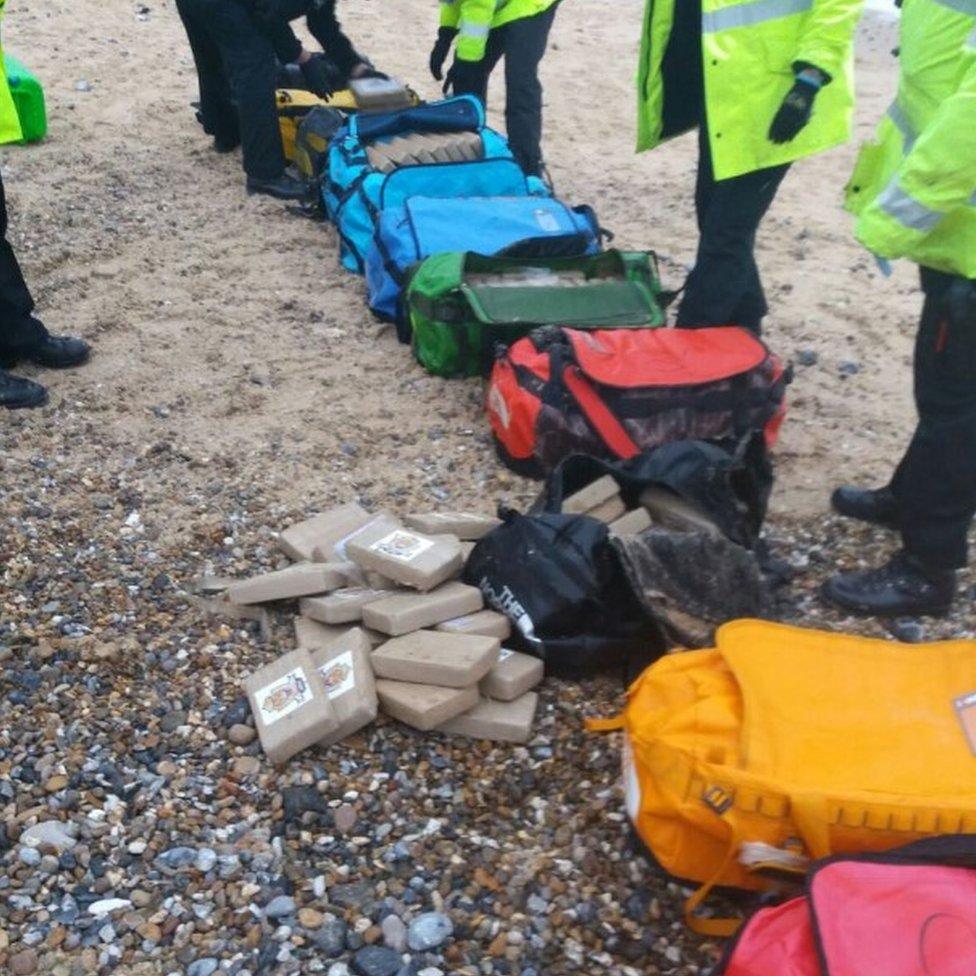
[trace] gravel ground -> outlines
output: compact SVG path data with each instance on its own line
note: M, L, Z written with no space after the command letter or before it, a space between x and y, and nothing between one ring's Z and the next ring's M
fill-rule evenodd
M535 737L526 747L500 747L419 734L384 720L329 753L306 752L277 773L262 759L238 679L292 643L288 608L275 613L272 634L201 614L187 597L191 580L202 572L234 575L279 562L272 532L304 513L277 506L266 487L240 476L230 461L181 456L161 441L115 463L115 451L68 452L65 445L93 435L86 416L64 403L40 416L16 417L0 435L5 493L0 513L3 597L0 633L0 889L0 968L13 973L214 973L357 973L560 974L564 973L693 974L706 972L719 948L688 935L680 921L681 891L636 852L621 807L616 739L585 734L582 715L612 712L620 703L621 685L608 678L577 684L546 682ZM808 623L854 626L824 613L813 593L829 564L878 558L884 536L827 519L773 526L775 550L798 565L798 576L780 595L784 616ZM927 637L972 632L972 621L958 617L925 627ZM507 500L525 503L533 487L513 481ZM405 507L420 504L423 493L396 499ZM39 847L27 841L40 829Z

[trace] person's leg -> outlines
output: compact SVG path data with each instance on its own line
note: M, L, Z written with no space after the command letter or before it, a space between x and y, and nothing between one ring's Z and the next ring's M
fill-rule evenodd
M922 276L925 298L915 350L915 395L919 419L911 444L892 481L905 549L925 566L941 570L962 568L967 563L967 537L976 509L976 282L923 269Z
M206 3L209 33L219 47L237 105L243 153L243 165L247 176L259 180L275 180L284 173L286 162L281 142L275 95L276 59L270 40L258 29L243 6L234 0L210 0Z
M201 7L199 0L177 0L176 6L187 36L197 73L200 102L200 116L205 132L214 137L217 148L230 148L240 143L238 116L232 96L220 50L207 28L206 3Z
M507 32L507 25L490 31L486 43L485 55L482 62L484 74L484 88L480 94L483 102L487 104L487 95L490 76L505 52Z
M539 74L539 66L545 53L558 3L541 13L511 22L505 26L506 125L508 138L513 153L526 175L541 175L543 162L541 149L543 94Z
M0 363L18 359L42 345L48 339L48 332L40 321L33 315L34 303L14 252L6 238L8 219L2 176L0 174Z
M758 332L767 308L754 255L757 229L789 167L785 165L769 168L722 181L713 181L707 149L708 138L703 134L701 141L699 178L696 199L701 237L695 266L688 278L677 318L678 327L703 327L736 324Z

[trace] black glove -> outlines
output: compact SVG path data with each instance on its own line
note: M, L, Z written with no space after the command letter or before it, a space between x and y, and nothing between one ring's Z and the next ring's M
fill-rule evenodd
M772 143L783 144L792 141L811 119L814 101L820 87L817 81L804 75L798 75L794 84L785 97L769 129L768 137Z
M442 91L446 95L452 95L472 94L484 100L486 84L486 78L483 61L476 62L463 60L456 57L446 76Z
M431 51L429 61L430 72L435 80L441 81L443 77L443 66L458 31L453 27L441 26L438 31L437 39Z
M344 80L340 72L330 58L323 54L317 53L311 55L309 59L300 65L303 77L310 91L321 98L327 99L343 86Z

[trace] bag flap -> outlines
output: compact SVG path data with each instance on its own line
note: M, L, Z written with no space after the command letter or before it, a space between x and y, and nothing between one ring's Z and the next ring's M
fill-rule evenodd
M412 196L404 203L421 256L440 252L477 250L482 253L494 253L514 243L550 234L575 233L571 212L559 202L523 196L470 196L446 201L426 196ZM479 163L458 165L486 167L507 165L519 169L512 160L488 160Z
M558 324L581 328L645 326L656 323L656 306L648 290L637 282L619 281L596 281L578 287L555 285L532 284L528 281L523 285L488 285L480 286L462 285L462 290L477 318L483 323L530 324Z
M467 200L471 204L479 200L509 197L514 199L529 198L527 178L516 162L511 157L491 157L477 160L402 166L386 174L374 174L379 183L378 206L380 210L418 200L439 201L436 205L442 216L449 218L450 214L444 212L444 200L450 200L453 206ZM479 213L478 220L487 219ZM453 250L465 250L462 246ZM469 232L465 239L472 238Z
M469 94L443 101L418 105L395 112L356 115L350 119L349 128L350 134L364 143L383 137L409 132L477 131L484 127L485 121L484 109L479 99Z
M815 937L824 961L823 976L864 976L871 973L887 976L970 976L976 969L976 870L951 866L884 863L855 859L837 859L817 869L811 881L809 898Z
M745 706L741 748L748 773L781 784L785 793L806 798L845 797L964 810L976 803L976 743L970 743L959 708L976 689L976 641L960 640L918 645L791 627L758 620L740 620L720 628L716 644L738 681Z
M714 382L743 374L761 365L769 354L764 344L748 331L737 327L685 329L670 328L632 332L576 332L567 329L566 335L572 345L576 361L583 373L596 383L617 388L691 386Z

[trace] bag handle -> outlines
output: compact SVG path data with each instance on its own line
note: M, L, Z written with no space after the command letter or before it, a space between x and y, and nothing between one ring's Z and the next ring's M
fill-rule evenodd
M577 366L565 365L562 372L562 381L584 416L610 451L621 460L626 460L639 454L640 450L621 423L610 410L593 387L583 376Z

